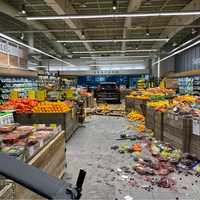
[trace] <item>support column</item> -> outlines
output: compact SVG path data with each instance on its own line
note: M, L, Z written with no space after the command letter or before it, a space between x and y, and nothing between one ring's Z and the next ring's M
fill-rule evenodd
M28 33L28 45L32 47L34 47L34 33L30 33L32 32ZM28 51L30 54L33 53L33 50L29 49Z

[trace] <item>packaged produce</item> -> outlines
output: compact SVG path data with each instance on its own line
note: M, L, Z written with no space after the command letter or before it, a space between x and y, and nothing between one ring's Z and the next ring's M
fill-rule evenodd
M12 123L14 124L8 124L0 127L0 133L7 133L12 131L16 128L16 124Z

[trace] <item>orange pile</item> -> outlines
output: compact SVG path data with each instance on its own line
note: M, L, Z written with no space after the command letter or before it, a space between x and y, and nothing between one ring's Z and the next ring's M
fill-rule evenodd
M54 112L52 113L66 112L70 111L70 106L67 104L63 102L41 102L32 109L33 112L46 112L50 113Z

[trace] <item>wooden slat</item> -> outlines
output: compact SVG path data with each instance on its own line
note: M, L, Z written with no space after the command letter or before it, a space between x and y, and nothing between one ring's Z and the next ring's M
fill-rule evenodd
M48 173L49 175L57 177L62 177L63 173L64 173L65 163L65 142L64 133L63 131L60 133L51 141L36 155L27 164L32 165ZM15 199L43 199L42 197L21 186L17 184L16 185L16 194Z

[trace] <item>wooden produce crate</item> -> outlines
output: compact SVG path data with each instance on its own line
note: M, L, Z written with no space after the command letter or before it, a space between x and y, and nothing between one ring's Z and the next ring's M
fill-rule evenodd
M135 99L134 102L134 110L135 110L144 115L145 117L146 115L146 106L147 100L145 100Z
M196 118L195 120L195 117L192 121L192 129L190 141L190 151L188 151L192 154L195 154L200 160L200 118Z
M125 111L128 112L132 112L130 111L134 110L134 98L129 97L125 97Z
M54 124L61 125L63 130L65 131L65 137L66 141L70 138L75 129L78 127L78 123L76 113L76 108L74 108L68 112L60 113L15 113L14 116L15 122L26 125L27 124Z
M65 165L65 140L63 132L60 132L59 134L54 137L51 141L42 148L40 152L39 152L29 161L28 162L29 165L32 165L44 171L50 175L53 176L60 178L64 175ZM20 185L16 184L15 189L15 198L13 199L44 199L44 198L31 191Z
M164 123L163 134L163 141L171 144L175 147L179 149L183 152L189 152L190 138L192 127L192 118L183 117L183 116L176 115L169 113L164 113L164 117L163 119Z
M86 103L87 101L87 108L93 108L94 106L94 97L92 96L88 96L87 99Z
M163 136L164 120L164 113L159 111L156 111L155 113L154 120L155 124L154 125L154 135L157 140L163 141Z
M155 114L156 112L154 108L148 107L146 109L145 124L146 128L151 129L153 132L155 128Z

